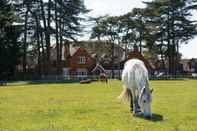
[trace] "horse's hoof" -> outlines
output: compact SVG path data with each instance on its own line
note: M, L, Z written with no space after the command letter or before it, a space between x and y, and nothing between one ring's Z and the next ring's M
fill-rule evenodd
M136 116L141 116L142 114L142 112L137 112L133 113L133 116L138 117Z
M153 117L149 116L144 116L145 119L151 119Z

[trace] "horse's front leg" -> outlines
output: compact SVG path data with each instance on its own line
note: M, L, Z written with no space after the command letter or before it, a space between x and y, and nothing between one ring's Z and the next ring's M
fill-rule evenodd
M137 95L136 95L134 90L131 91L132 95L132 100L131 104L133 105L133 114L135 115L139 115L137 114L141 113L141 111L138 103L138 99Z
M135 106L136 104L137 113L141 113L141 109L139 103L138 104L139 98L138 94L136 97Z

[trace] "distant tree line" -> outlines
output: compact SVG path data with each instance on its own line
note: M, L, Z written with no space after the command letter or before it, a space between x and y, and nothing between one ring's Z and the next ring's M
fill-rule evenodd
M13 78L16 70L16 65L22 65L23 74L24 80L28 71L27 66L28 56L34 57L36 61L32 61L37 65L37 72L38 76L46 75L49 73L52 63L50 59L52 41L55 41L56 45L57 67L57 74L59 75L61 71L61 53L63 44L67 44L66 41L77 41L77 36L81 35L84 28L81 23L85 20L85 15L88 11L84 5L84 0L0 0L0 80ZM163 68L167 69L169 74L176 75L176 64L180 57L179 48L181 43L185 44L196 35L196 28L197 24L196 20L192 18L192 13L190 12L197 10L197 0L154 0L150 2L143 2L146 4L146 8L136 8L124 15L118 16L106 16L93 19L96 25L92 28L91 37L93 39L109 41L112 61L112 68L114 64L114 52L115 44L124 48L126 52L131 48L135 46L139 47L140 53L145 49L149 51L147 52L155 57L161 56L160 58L163 62ZM165 62L167 59L170 67L167 68Z
M143 2L147 6L144 8L135 8L130 12L124 15L118 16L106 16L95 18L94 17L95 25L92 29L91 39L106 40L112 43L111 50L111 55L113 59L114 53L114 44L117 44L124 48L126 51L131 47L138 46L141 53L143 49L149 50L149 54L156 55L156 57L162 61L162 66L164 70L169 70L166 72L170 75L176 75L177 64L180 58L179 48L181 44L187 44L190 39L194 38L197 32L197 21L192 18L192 11L197 10L197 0L154 0L150 2ZM168 67L166 67L166 62L164 61L168 61Z
M22 64L24 77L27 72L27 56L37 57L38 72L39 76L43 75L47 75L50 70L51 63L50 58L50 54L52 39L55 39L57 54L57 64L60 65L61 55L60 53L65 40L76 40L76 36L79 36L83 28L80 22L84 20L83 14L87 13L89 11L85 8L83 0L1 0L0 3L0 37L1 41L0 48L0 56L1 60L0 65L0 79L7 79L13 77L16 65L20 62ZM60 71L60 67L58 66L57 71L57 75Z

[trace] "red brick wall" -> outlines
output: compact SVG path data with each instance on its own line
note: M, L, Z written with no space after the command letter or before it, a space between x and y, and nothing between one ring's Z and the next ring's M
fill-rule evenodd
M92 68L93 64L94 66L94 61L92 57L90 55L85 49L81 48L79 48L76 53L72 56L70 57L69 62L69 67L73 70L79 68L84 68L88 69ZM80 56L85 56L86 59L85 64L80 64L79 62Z

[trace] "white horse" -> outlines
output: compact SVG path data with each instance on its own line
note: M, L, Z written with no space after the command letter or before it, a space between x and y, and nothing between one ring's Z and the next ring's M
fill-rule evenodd
M152 98L151 94L152 92L149 88L149 83L148 72L144 64L141 60L136 59L133 59L129 60L125 63L124 68L122 74L123 90L120 95L119 98L121 99L125 98L129 98L131 102L130 108L131 106L131 111L133 111L134 116L136 116L143 113L145 118L151 118L152 114L151 113L151 104Z

